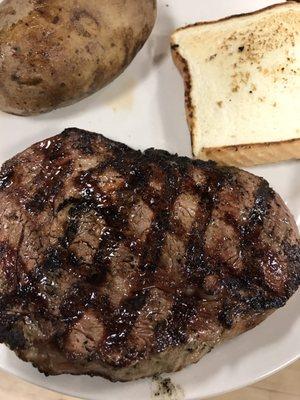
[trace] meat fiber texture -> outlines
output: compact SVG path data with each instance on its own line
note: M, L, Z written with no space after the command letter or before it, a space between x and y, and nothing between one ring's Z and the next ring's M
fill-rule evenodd
M0 171L0 341L9 346L21 359L28 361L47 375L67 373L97 375L114 380L127 381L159 373L175 371L197 361L219 343L236 336L254 327L287 301L298 288L300 281L300 242L297 227L285 204L263 179L238 169L169 154L164 151L150 149L143 153L95 134L75 129L67 129L63 133L36 144L6 162Z

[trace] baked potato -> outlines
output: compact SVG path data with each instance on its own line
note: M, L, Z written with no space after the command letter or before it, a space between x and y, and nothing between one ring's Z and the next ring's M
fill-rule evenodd
M0 4L0 110L19 115L30 115L44 112L73 103L95 92L116 78L130 63L148 38L156 19L156 0L6 0Z

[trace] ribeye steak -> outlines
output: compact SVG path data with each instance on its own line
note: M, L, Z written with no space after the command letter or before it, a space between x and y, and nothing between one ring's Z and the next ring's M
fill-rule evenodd
M61 134L34 145L5 163L0 171L0 341L8 345L22 359L30 362L46 375L65 373L99 375L114 380L128 381L157 373L175 371L197 361L217 344L255 327L277 308L282 307L300 284L300 242L296 224L283 202L264 180L241 170L181 157L157 150L136 151L96 134L69 128Z

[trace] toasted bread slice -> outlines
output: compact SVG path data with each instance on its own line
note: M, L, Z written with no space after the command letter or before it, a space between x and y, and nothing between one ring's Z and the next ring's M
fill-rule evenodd
M253 13L234 16L218 21L199 23L179 29L172 35L171 45L174 61L184 78L187 116L192 138L193 156L203 159L212 159L224 164L247 166L300 158L300 2L289 1L285 3L275 5Z

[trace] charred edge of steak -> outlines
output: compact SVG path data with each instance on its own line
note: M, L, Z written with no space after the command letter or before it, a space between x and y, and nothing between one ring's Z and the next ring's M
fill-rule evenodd
M2 167L0 175L0 190L4 189L10 186L12 183L14 176L13 166L9 163L5 163Z
M180 295L174 302L172 309L172 315L170 318L160 322L156 327L155 332L155 349L157 352L161 352L165 351L168 347L172 347L180 345L186 343L188 340L188 336L186 331L189 323L192 317L196 316L196 311L195 302L190 298L184 295Z
M26 340L18 324L22 318L15 315L9 315L4 312L0 312L0 342L5 343L13 350L18 350L26 348Z
M290 245L288 242L284 243L284 252L287 258L290 265L291 271L290 278L287 287L287 296L291 296L298 288L300 285L300 246L298 245Z

